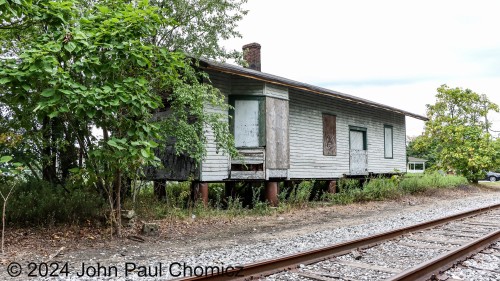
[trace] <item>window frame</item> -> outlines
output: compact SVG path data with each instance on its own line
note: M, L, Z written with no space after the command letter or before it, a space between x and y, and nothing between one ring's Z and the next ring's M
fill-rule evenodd
M394 130L392 125L384 124L383 134L384 140L384 159L394 159ZM387 157L387 149L386 142L387 144L386 133L386 129L390 129L391 131L391 152L390 157Z
M349 151L351 148L351 136L350 131L358 131L363 133L363 150L367 151L368 149L367 129L368 128L362 127L349 125Z
M265 96L243 95L228 95L228 102L230 106L228 114L230 132L235 138L235 124L234 120L235 114L235 100L254 100L258 101L258 123L259 127L258 146L256 147L236 147L237 149L260 148L266 146L266 115L265 117L266 112L265 101L266 101Z

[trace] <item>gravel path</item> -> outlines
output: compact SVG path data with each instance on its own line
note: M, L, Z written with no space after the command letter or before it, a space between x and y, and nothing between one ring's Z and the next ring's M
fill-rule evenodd
M135 246L124 247L118 252L112 254L103 249L101 253L89 258L81 253L70 253L62 257L68 262L68 274L59 275L59 278L46 278L36 277L28 279L36 280L163 280L172 278L171 273L183 275L184 264L187 273L192 269L198 274L206 273L207 266L214 266L220 269L265 260L295 253L394 229L489 205L500 203L500 197L498 193L490 192L488 193L470 194L463 198L439 201L439 204L430 204L408 208L396 209L382 215L375 210L370 214L365 213L362 219L353 219L352 224L348 221L336 222L325 221L325 225L318 228L316 224L311 232L294 235L281 235L278 228L272 235L276 238L267 238L260 242L244 237L236 237L225 246L207 250L201 250L196 246L205 243L199 241L193 242L191 246L187 246L180 252L157 245L144 251L140 243ZM22 263L23 271L18 279L9 278L5 270L0 273L0 279L9 280L22 280L27 279L26 263ZM291 273L287 273L266 278L270 280L302 280ZM82 277L76 276L81 270L83 262L90 269ZM99 271L97 267L98 263L105 267ZM90 278L94 271L101 274ZM129 272L126 277L126 269L134 269ZM252 233L248 233L249 237L256 237ZM186 245L191 242L185 241Z

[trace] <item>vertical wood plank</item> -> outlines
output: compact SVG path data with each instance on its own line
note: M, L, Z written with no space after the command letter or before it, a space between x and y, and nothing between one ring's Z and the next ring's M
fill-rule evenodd
M337 153L336 129L336 116L333 115L323 114L323 155L328 156L335 156Z
M266 98L266 165L268 169L288 169L290 164L289 157L289 120L288 115L289 113L287 100L278 99L267 97Z

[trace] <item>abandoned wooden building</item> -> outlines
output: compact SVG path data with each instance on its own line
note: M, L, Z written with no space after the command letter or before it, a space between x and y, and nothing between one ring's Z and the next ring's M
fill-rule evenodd
M211 131L207 129L207 154L204 160L197 165L188 165L190 169L186 173L186 160L172 159L164 163L167 170L157 171L154 177L158 180L186 180L189 175L193 176L204 199L208 194L206 182L265 181L268 201L275 202L278 182L284 181L310 179L327 180L334 186L336 180L343 177L366 176L373 174L387 174L407 171L405 116L427 121L426 117L350 95L261 72L260 67L260 44L254 43L244 46L245 59L250 64L248 68L205 60L201 60L201 66L209 75L210 81L224 96L233 109L206 108L226 114L236 145L241 157L237 159L231 159L226 155L217 152Z

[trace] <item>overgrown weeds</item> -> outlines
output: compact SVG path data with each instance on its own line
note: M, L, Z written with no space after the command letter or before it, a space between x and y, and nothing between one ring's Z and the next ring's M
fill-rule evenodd
M208 206L192 201L190 182L169 182L166 187L166 200L157 200L151 183L134 184L141 187L133 196L125 197L124 209L134 209L142 220L159 219L184 220L195 218L231 218L243 216L261 216L284 213L295 209L308 208L315 205L336 204L348 204L365 201L391 199L407 194L419 193L434 189L467 185L467 180L462 177L434 173L402 176L397 175L387 178L377 177L362 182L358 179L340 179L337 183L337 193L333 194L326 193L328 182L322 181L304 181L286 185L280 183L278 198L279 202L278 207L272 207L264 200L264 184L236 184L231 196L226 197L224 184L218 183L209 183L209 202ZM106 212L106 206L102 196L94 190L89 190L82 186L54 186L42 181L30 180L18 183L7 209L7 217L10 224L23 225L39 225L44 226L59 223L75 223L102 218Z
M356 202L375 200L393 199L408 194L414 194L423 192L429 190L441 188L450 188L468 184L467 179L461 176L447 175L442 175L438 173L432 173L428 174L408 174L403 176L395 175L390 178L373 178L366 181L363 185L359 184L359 180L349 179L341 179L338 184L339 188L339 192L335 194L330 194L326 195L327 199L336 204L348 204Z
M102 217L105 203L102 197L92 190L88 190L80 186L68 185L64 188L58 185L54 186L44 181L40 181L35 179L29 179L25 181L18 182L6 210L7 214L6 218L9 224L36 226L50 226L59 223L66 223L77 224L100 217ZM0 186L0 188L8 188L5 186Z

